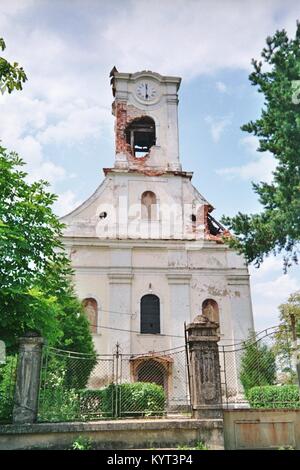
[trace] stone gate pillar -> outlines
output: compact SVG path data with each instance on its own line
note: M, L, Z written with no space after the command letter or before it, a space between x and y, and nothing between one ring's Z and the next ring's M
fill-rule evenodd
M186 327L189 353L190 371L191 399L193 417L201 419L222 419L223 415L221 402L222 396L218 345L219 337L217 333L218 323L212 322L203 315L199 315Z
M20 340L16 385L15 390L13 414L13 423L32 423L36 421L38 409L38 399L40 380L40 375L42 351L43 340L36 332L27 332Z

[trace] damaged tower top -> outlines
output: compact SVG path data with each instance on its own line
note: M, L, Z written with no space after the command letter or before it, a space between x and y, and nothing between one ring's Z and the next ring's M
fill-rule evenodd
M150 71L143 71L131 74L127 73L119 73L115 66L110 73L112 89L114 100L112 108L112 112L115 117L115 148L116 156L114 168L131 171L140 171L161 174L165 172L182 172L179 157L178 126L178 91L181 81L181 77L166 76Z

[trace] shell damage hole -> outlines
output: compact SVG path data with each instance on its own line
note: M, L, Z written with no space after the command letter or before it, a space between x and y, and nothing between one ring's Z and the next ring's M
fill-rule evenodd
M126 143L131 146L132 155L137 158L143 157L149 153L150 149L156 142L156 136L155 123L153 119L147 116L135 119L129 123L125 130Z

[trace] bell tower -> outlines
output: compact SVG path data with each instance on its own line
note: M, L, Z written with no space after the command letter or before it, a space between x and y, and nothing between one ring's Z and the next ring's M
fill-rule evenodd
M179 158L178 121L178 91L181 81L180 77L165 76L149 71L138 72L133 74L121 73L114 67L110 74L114 101L112 107L112 112L115 117L115 169L165 172L181 171L181 166Z

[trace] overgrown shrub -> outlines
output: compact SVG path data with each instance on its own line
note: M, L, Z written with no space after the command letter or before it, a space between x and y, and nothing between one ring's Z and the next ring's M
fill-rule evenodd
M263 344L259 341L254 341L251 338L245 342L245 349L241 359L240 380L244 389L246 397L248 397L248 393L251 388L257 386L274 385L276 378L276 364L275 355L271 349L265 344Z
M65 421L70 421L78 419L80 417L79 396L79 391L75 389L67 389L65 386L65 377L66 371L60 362L58 360L56 370L53 370L54 362L42 373L43 380L39 398L39 421L50 421L54 422Z
M16 377L16 372L17 356L7 356L6 363L0 366L0 422L11 422L12 418L13 404L14 392Z
M76 439L75 439L72 445L72 450L91 450L92 448L92 442L90 438L84 436L80 436Z
M67 357L65 360L65 366L66 370L65 379L65 384L66 388L83 389L87 384L89 378L93 369L97 363L96 355L90 355L90 357L83 357L85 358L77 357Z
M92 418L103 418L153 416L160 416L164 413L165 405L165 394L162 387L153 383L146 383L140 382L120 384L112 384L100 390L92 390L88 389L82 390L64 388L64 374L60 372L59 377L54 373L48 375L48 387L41 391L39 411L39 417L40 421L57 421L88 420Z
M85 416L81 417L81 406L80 397L83 389L86 385L91 372L96 362L96 357L91 356L91 358L77 359L63 354L61 355L49 353L45 361L45 367L43 367L41 377L41 388L39 404L39 418L43 421L68 421L76 419L85 419Z
M39 412L39 420L49 422L58 422L73 421L81 419L80 413L79 400L79 396L77 391L73 389L63 390L65 389L58 388L56 389L54 388L50 390L45 390L42 395L42 400L40 401Z
M82 418L87 417L87 418L93 416L94 418L99 417L103 417L102 405L103 399L103 395L104 391L103 389L99 390L94 390L86 389L80 391L80 414Z
M104 414L109 417L153 416L162 415L165 408L165 395L163 387L153 383L140 382L117 384L112 384L102 390L102 403L101 407Z
M297 385L288 385L276 386L264 386L260 387L258 386L251 388L248 392L248 399L249 403L252 408L300 408L300 402L299 389Z

